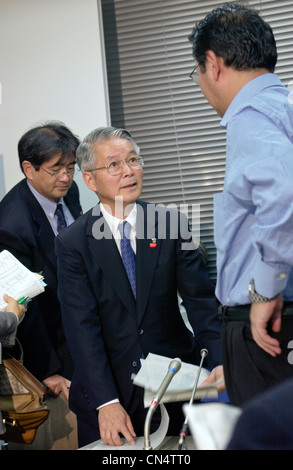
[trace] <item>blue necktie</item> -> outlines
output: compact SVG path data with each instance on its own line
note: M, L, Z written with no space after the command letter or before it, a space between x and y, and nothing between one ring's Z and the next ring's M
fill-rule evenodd
M56 216L57 214L57 232L60 233L63 229L67 227L67 225L64 214L63 210L62 205L60 202L57 206L55 213Z
M121 254L123 263L130 283L133 293L133 294L136 299L136 257L134 252L131 246L130 239L130 231L131 227L129 223L126 221L119 225L119 229L121 234Z

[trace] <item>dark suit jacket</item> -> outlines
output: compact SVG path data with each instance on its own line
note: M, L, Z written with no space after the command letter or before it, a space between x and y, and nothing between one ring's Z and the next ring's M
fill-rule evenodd
M154 206L140 201L138 205L136 261L137 265L137 298L135 302L116 244L104 219L99 212L99 204L80 218L65 231L56 238L59 283L58 288L66 337L74 360L75 369L70 392L70 405L73 411L89 422L93 416L93 409L117 397L127 410L133 389L132 374L138 372L141 354L145 356L150 352L195 363L198 359L192 338L182 319L178 308L177 289L179 290L189 316L189 320L195 331L198 350L205 346L209 351L207 365L214 366L221 362L217 305L214 295L214 286L209 280L199 252L181 249L182 239L178 233L179 216L187 224L187 219L175 211L170 212L160 207L155 217ZM163 228L166 219L166 231L159 236L159 227ZM151 248L150 243L155 236L157 247ZM148 230L156 234L147 236L146 225L148 217ZM101 230L105 230L105 236L101 237Z
M54 243L55 235L49 222L43 210L29 188L25 178L7 193L0 204L0 251L7 249L28 268L34 272L42 272L47 286L44 292L30 302L24 319L19 326L17 335L22 345L24 353L24 365L41 380L53 374L57 373L70 378L72 373L72 360L65 342L61 316L60 306L57 296L57 274L56 257L54 249ZM74 182L66 196L65 201L74 218L80 217L81 211L78 189Z
M236 425L230 442L228 446L228 450L293 450L293 435L292 431L293 419L293 379L291 378L283 381L278 385L268 389L246 403Z

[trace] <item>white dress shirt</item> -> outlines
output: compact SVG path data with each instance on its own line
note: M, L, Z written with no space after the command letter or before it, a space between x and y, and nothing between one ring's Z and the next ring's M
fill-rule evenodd
M119 230L119 226L125 221L129 223L131 227L130 234L130 240L132 248L136 254L136 224L137 208L136 203L128 216L124 219L120 219L114 216L108 212L105 208L101 202L100 204L100 208L103 215L105 219L108 224L113 235L113 237L117 245L120 254L121 256L121 235ZM117 398L100 406L98 409L110 404L115 403L119 403L119 399Z
M121 255L121 250L120 245L121 235L119 230L119 226L125 221L129 223L131 227L130 234L130 240L133 251L136 253L136 226L137 208L136 203L134 206L129 215L124 219L120 219L114 216L108 212L105 208L101 202L100 205L101 211L104 217L110 228L120 253Z

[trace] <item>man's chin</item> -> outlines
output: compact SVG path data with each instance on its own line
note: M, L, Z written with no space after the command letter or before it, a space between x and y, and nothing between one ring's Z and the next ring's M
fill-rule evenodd
M56 190L54 194L56 198L60 199L61 198L65 197L66 196L69 189L69 187L66 188L62 189L60 189Z

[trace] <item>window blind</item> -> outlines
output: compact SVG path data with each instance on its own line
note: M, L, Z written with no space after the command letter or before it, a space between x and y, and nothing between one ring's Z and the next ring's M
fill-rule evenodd
M198 0L181 0L102 0L102 6L111 120L113 126L126 128L132 135L140 147L145 162L144 173L144 185L141 198L150 202L174 206L187 212L195 238L199 238L206 248L208 256L208 268L211 279L216 281L216 252L213 239L213 195L222 190L224 180L226 135L219 127L220 118L208 103L197 86L188 78L194 66L191 43L187 39L194 25L215 7L222 5L224 1ZM293 3L289 1L252 1L246 3L258 9L264 19L271 24L277 40L279 59L276 71L286 86L293 78ZM197 222L200 214L200 228Z

